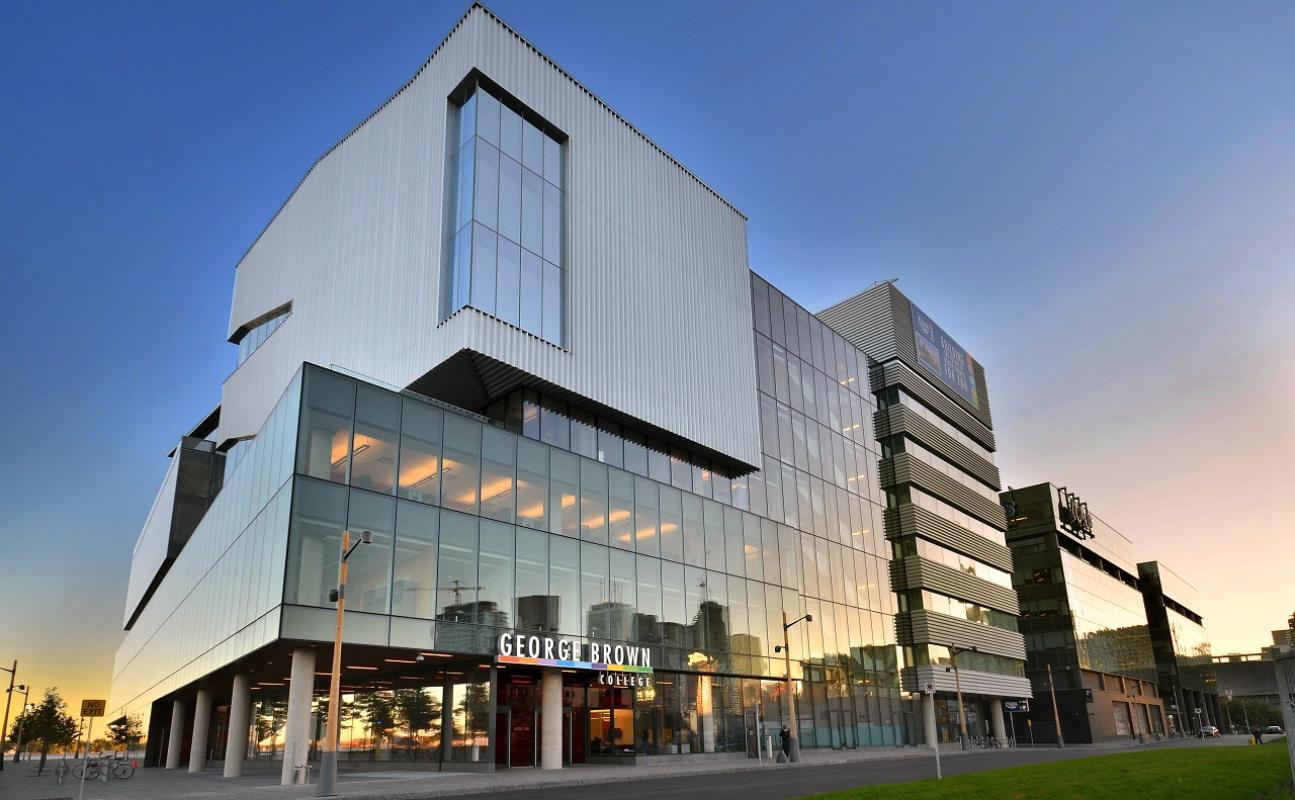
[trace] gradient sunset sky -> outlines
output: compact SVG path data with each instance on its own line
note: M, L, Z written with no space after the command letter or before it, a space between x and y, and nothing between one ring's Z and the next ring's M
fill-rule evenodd
M533 2L499 0L492 9L748 215L751 266L812 310L890 278L986 367L1006 485L1054 481L1079 493L1099 516L1133 540L1139 559L1161 559L1199 588L1216 653L1258 650L1295 609L1295 116L1295 5L1288 3L974 3ZM7 45L0 54L0 256L5 342L0 410L6 447L0 465L0 664L19 659L19 682L59 687L70 701L107 694L131 551L177 438L215 405L236 353L224 338L236 262L315 159L410 78L467 7L457 2L4 3L0 10Z

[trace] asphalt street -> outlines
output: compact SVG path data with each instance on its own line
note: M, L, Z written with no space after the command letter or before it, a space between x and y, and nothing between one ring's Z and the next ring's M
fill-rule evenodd
M667 798L674 800L714 800L718 798L745 797L755 800L782 800L865 785L906 782L935 777L935 762L933 757L862 761L851 763L797 767L780 770L717 773L619 782L612 786L596 784L459 795L497 800L606 800L610 793L618 800L641 800ZM996 751L951 755L941 760L945 776L1024 765L1104 755L1091 748L1081 747L1064 750L1050 748ZM1226 741L1187 740L1160 745L1164 747L1195 746L1226 746Z

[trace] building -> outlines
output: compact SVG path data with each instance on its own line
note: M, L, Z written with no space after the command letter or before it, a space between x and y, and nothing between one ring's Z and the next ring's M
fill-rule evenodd
M1021 605L1020 625L1028 654L1027 671L1036 697L1016 734L1023 739L1026 720L1030 720L1035 741L1055 743L1058 729L1051 698L1054 689L1064 742L1089 743L1166 733L1165 707L1157 687L1157 668L1132 543L1063 487L1044 483L1001 493L1008 518L1007 540L1014 557L1013 582Z
M1212 657L1212 669L1215 676L1219 698L1226 706L1235 700L1252 700L1264 705L1277 706L1279 694L1275 666L1276 656L1281 653L1270 648L1263 653L1235 653ZM1241 720L1236 718L1229 720L1230 711L1224 707L1224 722L1231 726L1239 724Z
M894 551L889 573L897 597L896 638L903 654L903 689L923 693L923 726L927 743L957 741L962 736L1006 738L1001 700L1031 697L1031 686L1024 673L1026 651L1017 625L1018 601L1011 583L1012 557L1005 540L1006 520L998 499L999 473L993 462L995 442L983 367L891 283L884 282L820 313L821 318L870 356L870 388L878 401L874 424L880 448L881 487L886 496L885 533Z
M815 317L748 269L744 215L485 8L474 4L409 83L319 159L238 264L227 336L238 352L218 404L181 439L133 555L122 642L115 658L110 714L144 720L148 765L196 770L212 759L237 776L246 761L280 762L284 783L317 755L325 719L342 539L372 536L349 555L339 759L472 770L748 751L791 719L782 645L785 619L802 747L894 746L915 741L914 709L901 693L895 631L904 637L906 688L937 680L946 714L954 684L927 629L981 649L958 660L977 732L1001 695L1028 694L1013 600L997 578L1009 565L990 454L993 444L980 367L970 401L892 345L871 373L864 340L836 332L848 312ZM901 517L930 527L927 541L996 571L965 580L957 569L906 558L898 596L892 592L879 474L894 500L886 523L898 544L915 543ZM890 410L879 414L888 467L879 470L874 418L880 396ZM906 450L905 419L936 452Z
M1198 733L1202 725L1220 726L1217 683L1212 666L1211 646L1202 615L1196 610L1201 608L1200 598L1195 588L1160 561L1138 563L1139 574L1156 663L1160 693L1165 699L1170 730Z

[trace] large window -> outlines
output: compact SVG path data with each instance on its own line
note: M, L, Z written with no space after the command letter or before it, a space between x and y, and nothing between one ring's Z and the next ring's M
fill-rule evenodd
M444 309L445 317L468 305L559 346L563 343L562 301L564 276L563 227L564 189L561 136L534 114L501 102L484 87L476 87L457 110L457 127L451 134L453 184L447 198L453 207Z

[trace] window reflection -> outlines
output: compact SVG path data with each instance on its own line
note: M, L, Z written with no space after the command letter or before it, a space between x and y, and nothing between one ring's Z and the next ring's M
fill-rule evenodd
M457 109L457 139L452 147L450 196L454 209L449 260L446 266L446 307L442 310L446 317L469 305L559 346L563 345L562 288L564 267L563 238L564 189L561 144L550 129L538 127L524 108L507 106L478 86Z

